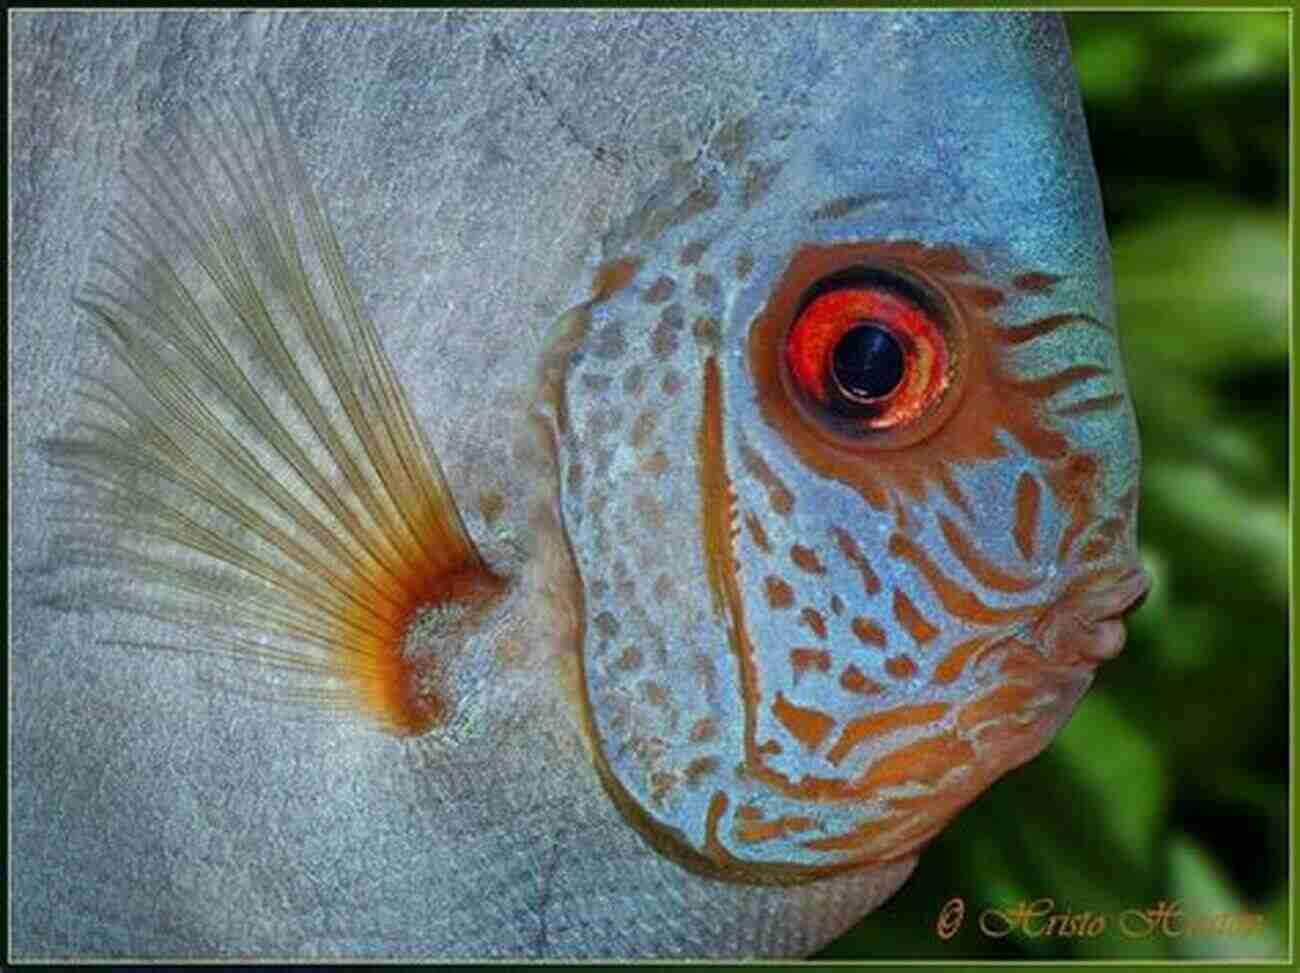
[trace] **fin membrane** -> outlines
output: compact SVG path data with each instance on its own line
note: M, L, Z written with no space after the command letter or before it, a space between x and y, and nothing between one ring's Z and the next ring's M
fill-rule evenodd
M48 444L49 460L71 486L57 549L110 570L116 579L104 599L114 607L149 617L168 635L135 645L248 661L264 667L272 695L359 713L395 734L416 734L436 725L447 709L437 690L437 665L404 645L407 630L426 608L489 598L499 587L468 536L439 467L344 269L339 245L269 96L244 94L222 115L206 105L206 124L188 114L169 152L157 147L135 153L127 167L128 199L114 207L106 233L112 246L74 302L97 324L112 357L108 375L85 379L85 408L68 437Z

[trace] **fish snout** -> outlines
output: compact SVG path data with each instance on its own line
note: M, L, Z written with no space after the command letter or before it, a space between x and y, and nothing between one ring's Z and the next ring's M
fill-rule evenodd
M1126 638L1125 616L1140 606L1150 589L1151 579L1146 571L1135 564L1118 576L1108 571L1105 580L1094 580L1071 586L1037 625L1039 642L1053 661L1063 664L1094 666L1117 656L1124 646Z

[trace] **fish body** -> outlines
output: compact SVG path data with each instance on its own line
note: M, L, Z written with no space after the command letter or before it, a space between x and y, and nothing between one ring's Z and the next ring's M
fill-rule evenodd
M86 581L35 569L60 561L59 534L20 522L15 546L15 951L21 955L795 956L813 951L900 887L928 838L1001 773L1041 751L1089 683L1097 663L1120 650L1118 617L1145 587L1135 567L1136 432L1118 359L1105 235L1068 48L1059 22L1049 16L937 13L28 17L18 29L21 158L36 185L18 196L16 279L32 298L17 330L32 386L20 388L17 502L49 506L49 489L26 456L73 411L62 402L71 370L37 320L69 318L58 278L39 257L76 240L65 270L79 280L93 248L58 217L114 185L96 163L139 136L112 133L131 96L169 111L246 77L266 76L274 107L242 108L213 142L171 140L171 157L228 160L230 189L169 197L172 211L229 213L242 242L236 253L325 255L296 291L269 269L246 292L270 295L268 321L307 314L294 295L324 294L326 348L350 348L335 377L302 364L305 389L334 388L315 424L284 374L317 354L308 330L278 363L274 352L173 384L200 434L223 386L249 376L246 414L224 421L263 470L211 441L194 452L194 467L174 460L209 511L248 526L260 502L293 528L252 539L242 580L262 564L305 564L311 524L340 525L365 495L404 490L375 471L402 469L419 503L392 503L392 526L364 554L315 538L368 613L394 590L346 571L390 560L382 548L409 526L420 623L399 612L398 696L384 669L326 668L343 695L291 699L280 682L267 691L212 692L212 662L97 647L101 614ZM300 591L273 573L291 614L205 586L193 603L266 620L230 652L304 674L275 638L337 616L334 598ZM825 370L844 333L865 326L900 355L902 379L843 410ZM174 410L132 412L113 473L134 455L169 474ZM120 224L145 267L175 264L204 308L222 301L221 274ZM268 416L307 416L282 450L261 452L256 388ZM114 639L156 645L176 618L130 614ZM349 285L337 285L326 234L313 235L308 183L325 203ZM295 244L265 244L257 214L294 211Z

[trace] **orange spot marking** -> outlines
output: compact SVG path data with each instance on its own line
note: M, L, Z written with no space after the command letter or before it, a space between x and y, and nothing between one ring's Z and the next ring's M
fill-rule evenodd
M948 712L950 705L945 703L932 703L919 705L899 707L855 719L848 723L826 756L831 765L838 765L858 744L871 737L884 735L904 728L932 724ZM873 773L879 765L878 761L872 768Z
M633 498L633 505L642 521L658 531L663 529L665 514L660 502L649 493L640 493Z
M923 645L930 641L939 633L939 629L925 619L907 596L900 590L895 590L893 604L894 617L899 624L907 629L918 645Z
M950 501L970 519L974 520L974 515L965 497L956 483L952 478L949 471L945 469L938 477L941 488ZM899 510L900 521L899 530L905 529L905 525L902 521L902 509L900 505Z
M1087 525L1091 506L1091 500L1097 469L1097 462L1091 455L1075 454L1068 458L1058 491L1062 504L1069 512L1071 521L1062 535L1057 552L1058 560L1064 560L1074 542Z
M693 265L699 261L707 247L707 243L700 241L692 241L684 246L680 253L679 258L680 263L687 266Z
M605 262L597 270L593 278L592 291L592 300L597 302L606 300L615 293L629 285L634 277L640 265L640 259L623 258Z
M957 724L960 730L967 731L981 724L1024 714L1031 707L1031 701L1041 694L1041 687L1027 683L1011 682L1001 686L964 707L958 713Z
M903 812L921 812L923 817L933 819L934 811L941 815L946 815L958 809L968 795L960 789L946 789L939 792L908 797L890 797L888 803L891 810Z
M942 829L943 821L936 822L927 814L909 827L903 828L891 837L891 844L896 849L893 854L901 854L916 847L935 835Z
M1107 411L1117 408L1124 402L1125 397L1121 392L1107 395L1089 398L1055 410L1058 416L1074 416L1103 411Z
M784 794L813 801L840 801L869 799L885 788L908 784L933 785L950 772L972 763L974 758L973 747L950 732L939 736L923 738L879 758L862 777L854 781L832 778L805 777L796 784L768 769L761 774Z
M863 695L869 695L881 692L883 687L867 677L854 665L848 665L840 676L839 685L847 691Z
M788 609L793 605L794 601L793 589L782 579L775 576L768 576L765 580L766 595L769 606L774 609Z
M1041 499L1041 489L1036 478L1027 473L1022 473L1017 480L1015 499L1015 517L1014 538L1018 549L1025 560L1031 560L1035 552L1035 542Z
M827 627L824 619L822 615L814 609L806 607L801 610L800 617L801 624L803 624L816 634L819 638L824 639L827 637Z
M894 507L894 511L896 523L896 528L899 532L908 533L908 522L906 510L901 501L896 500Z
M771 550L769 541L760 521L751 512L745 515L745 526L751 537L755 545L762 551L767 552Z
M869 790L909 783L934 784L954 768L972 763L975 756L973 746L950 733L915 741L876 761L860 783Z
M1061 278L1053 274L1038 272L1031 272L1016 276L1013 280L1013 286L1022 291L1032 293L1040 293L1050 290Z
M1042 667L1042 658L1034 645L1009 637L1004 643L1009 650L999 667L1000 672L1010 677L1033 680L1040 676Z
M702 718L695 723L692 727L689 736L690 741L695 743L704 742L715 737L717 730L716 722L712 719L708 718Z
M660 276L643 292L642 299L645 303L654 304L661 303L671 297L675 289L675 281L667 276Z
M795 785L769 772L768 776L775 777L784 793L816 801L860 800L870 798L885 788L909 784L934 786L951 772L973 765L975 754L973 747L954 733L950 732L935 736L922 738L878 758L860 779L849 783L840 779L805 778Z
M1099 320L1090 316L1071 313L1064 313L1047 317L1027 324L1000 328L995 333L996 340L1004 344L1011 345L1021 344L1038 338L1053 332L1062 327L1074 323L1082 323L1109 332L1108 328Z
M805 647L798 647L791 650L790 655L790 663L794 671L796 685L800 677L812 668L824 673L829 671L831 659L828 651Z
M887 659L884 665L887 673L895 678L906 679L915 675L918 670L915 662L905 655L899 655Z
M692 331L693 335L699 344L706 349L716 351L720 344L720 336L718 322L710 318L698 318L693 322Z
M825 568L821 563L812 549L796 544L791 547L790 555L792 562L802 570L808 573L818 575L825 574Z
M768 491L769 502L774 512L782 516L788 515L793 510L794 498L791 492L757 452L747 446L741 446L740 451L741 460L747 471L757 479Z
M960 289L962 299L972 305L984 309L989 309L997 307L1004 303L1004 295L995 288L979 286L968 286Z
M1016 387L1031 397L1038 399L1046 399L1069 387L1092 378L1108 374L1108 369L1092 365L1075 365L1043 378L1014 383Z
M659 771L651 774L650 783L650 799L658 804L662 802L677 783L677 775L667 772Z
M773 714L786 730L810 752L815 751L824 741L835 724L834 718L819 710L797 706L790 703L779 690L771 708Z
M1126 524L1121 518L1109 518L1101 525L1096 534L1081 551L1080 559L1085 562L1100 559L1111 549L1125 530Z
M733 834L737 841L748 844L764 842L807 830L814 825L813 819L803 816L788 815L769 821L737 822Z
M628 646L623 651L616 663L617 667L624 670L634 670L640 667L643 661L642 654L638 648L634 646Z
M653 431L658 414L650 410L645 410L637 417L632 426L629 441L632 446L639 449L645 445Z
M641 470L654 476L658 476L667 471L670 465L669 459L663 449L659 449L645 459L641 465Z
M731 860L731 856L721 844L717 837L718 823L728 807L728 800L724 792L718 791L712 796L706 813L704 850L706 854L718 863L726 864Z
M1110 540L1102 536L1098 536L1091 539L1083 548L1080 553L1080 561L1089 562L1101 559L1109 550L1112 545Z
M887 832L898 825L897 815L890 815L879 819L865 821L842 834L803 842L803 847L813 850L824 851L849 851L862 849L877 841Z
M880 626L869 620L859 617L855 617L850 625L853 633L859 640L865 644L877 647L884 647L886 643L886 634Z
M830 530L843 556L859 571L865 592L869 595L873 595L879 592L881 586L878 578L850 535L842 529L835 527Z
M705 756L693 760L685 769L683 774L688 784L693 785L697 784L699 779L715 771L718 766L718 758L711 756Z
M991 639L987 637L976 637L958 644L936 667L933 674L933 682L940 684L945 684L953 682L961 675L970 659L991 643Z
M905 254L917 262L923 269L940 274L964 274L971 270L971 266L963 254L955 246L949 245L934 247L926 247L916 241L901 241L891 247L901 256Z
M946 542L958 560L982 586L998 591L1016 593L1030 590L1037 586L1036 580L1019 577L1003 571L983 557L957 525L947 517L940 515L939 520L940 527Z
M487 524L492 525L504 510L504 500L500 493L493 491L486 491L479 494L478 503L480 512Z
M890 538L889 549L892 554L909 562L920 572L935 592L946 611L961 620L987 625L998 625L1025 619L1033 614L1033 608L997 609L986 605L971 592L948 579L917 544L902 535L896 534ZM898 615L898 601L896 596L895 608Z
M646 700L649 704L658 708L662 708L666 706L668 702L668 695L666 689L653 681L646 681L641 684L641 689Z

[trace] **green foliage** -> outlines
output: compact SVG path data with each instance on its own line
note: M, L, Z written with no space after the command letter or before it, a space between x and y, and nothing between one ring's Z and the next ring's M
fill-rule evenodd
M1237 893L1230 879L1223 873L1209 853L1192 840L1180 835L1170 839L1169 876L1172 897L1176 901L1197 904L1197 911L1203 920L1212 916L1215 921L1171 927L1173 952L1180 957L1203 959L1275 958L1284 955L1285 928L1277 926L1276 915L1263 918L1263 927L1247 936L1230 935L1237 929L1231 924L1244 914L1258 914Z
M903 892L824 952L824 957L1208 959L1284 957L1288 938L1288 500L1289 264L1287 259L1288 29L1286 14L1237 12L1079 13L1068 17L1112 239L1118 317L1144 452L1140 537L1155 590L1129 623L1129 644L1119 659L1100 668L1096 685L1046 754L997 784L929 848ZM1098 936L991 936L979 930L979 913L1045 898L1057 912L1106 914L1110 925ZM1156 910L1175 901L1186 915L1260 915L1260 928L1248 934L1127 936L1116 921L1128 910ZM934 931L940 910L954 896L964 897L968 915L958 935L944 942ZM1130 916L1130 931L1142 932L1144 921Z

